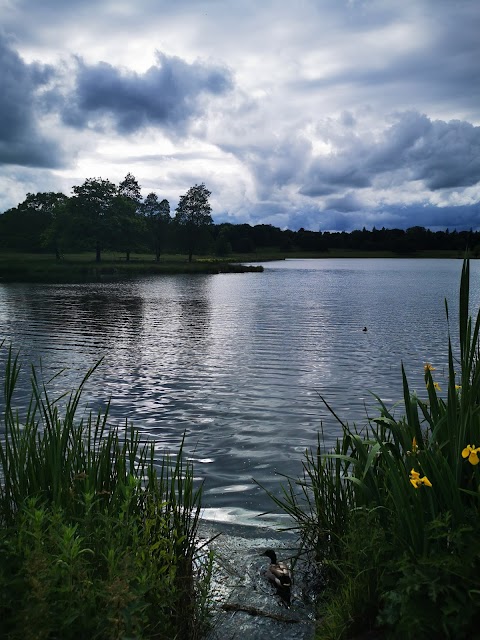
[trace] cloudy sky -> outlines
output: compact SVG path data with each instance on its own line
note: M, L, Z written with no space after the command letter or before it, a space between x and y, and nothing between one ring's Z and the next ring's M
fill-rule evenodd
M62 191L70 196L72 187L91 177L103 177L117 183L129 172L134 173L145 195L153 190L173 207L192 184L204 182L211 191L214 222L267 223L292 229L351 230L356 228L425 226L435 229L480 227L480 6L478 0L127 0L0 0L0 212L21 202L27 192Z

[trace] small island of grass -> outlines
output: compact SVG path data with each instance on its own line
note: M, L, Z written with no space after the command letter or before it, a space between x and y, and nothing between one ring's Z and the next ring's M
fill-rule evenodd
M257 265L236 263L212 257L189 261L179 255L169 255L156 262L151 256L143 254L133 254L127 262L120 254L105 252L101 262L97 262L94 255L90 253L64 254L59 260L50 254L0 252L0 282L33 282L56 283L75 283L119 280L142 276L177 274L207 274L261 272L264 267Z

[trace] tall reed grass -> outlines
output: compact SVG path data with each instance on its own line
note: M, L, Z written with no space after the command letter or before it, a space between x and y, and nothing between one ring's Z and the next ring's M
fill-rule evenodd
M165 458L157 471L154 456L154 444L142 441L138 430L128 425L123 428L108 426L108 411L95 415L82 409L82 394L96 367L88 372L76 391L53 400L32 367L30 404L23 413L13 404L21 366L10 347L6 360L3 403L0 426L0 637L13 640L19 638L199 638L207 622L209 563L203 562L202 576L195 576L195 547L202 490L194 486L192 466L184 462L181 446L175 459Z
M432 364L424 363L425 392L422 396L411 391L405 371L401 367L405 414L398 419L377 396L380 412L362 431L339 420L342 433L333 450L327 450L320 434L316 448L306 452L301 479L288 479L283 488L283 496L275 500L293 519L306 547L314 550L328 578L328 586L321 600L321 620L317 638L347 638L356 633L375 628L381 629L382 638L480 638L480 354L479 347L480 311L474 322L469 314L470 268L466 260L462 270L459 301L459 353L455 355L450 337L448 341L448 379L445 392L441 392ZM450 312L446 303L447 323Z

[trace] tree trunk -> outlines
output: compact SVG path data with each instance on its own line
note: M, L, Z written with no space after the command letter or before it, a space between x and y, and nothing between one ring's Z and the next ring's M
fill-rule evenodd
M126 250L126 261L129 261L130 259L130 250Z
M189 255L188 262L191 263L192 261L193 251L191 250L189 250Z

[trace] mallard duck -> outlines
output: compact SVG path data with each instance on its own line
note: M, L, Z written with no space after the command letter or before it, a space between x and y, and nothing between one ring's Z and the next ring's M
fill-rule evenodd
M274 584L279 590L285 591L290 589L292 585L292 578L291 571L284 562L277 562L276 554L273 549L267 549L262 555L269 557L272 563L267 568L265 574L268 580Z

